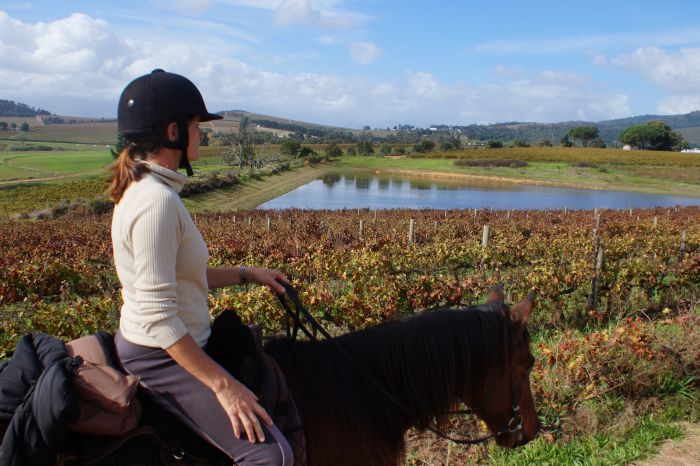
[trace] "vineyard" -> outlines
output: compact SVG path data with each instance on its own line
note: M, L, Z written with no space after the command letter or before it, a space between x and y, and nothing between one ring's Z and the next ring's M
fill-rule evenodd
M422 310L444 305L468 305L483 302L490 284L504 283L509 301L516 302L533 288L537 297L531 325L537 362L533 374L533 389L545 429L527 460L545 461L535 453L556 442L592 432L639 427L610 423L624 413L645 419L663 397L693 396L700 369L700 320L696 304L700 291L700 207L612 211L543 211L435 210L259 211L198 215L194 218L209 248L211 266L252 265L279 268L289 275L311 312L336 334L359 329ZM120 302L119 287L111 258L110 216L67 216L38 222L0 221L0 359L11 352L20 336L29 331L42 331L69 338L105 329L115 331ZM234 287L210 293L211 312L234 308L245 320L262 325L268 334L282 331L285 321L276 300L267 289ZM522 461L482 447L449 451L455 461L478 461L490 454L503 462ZM439 455L450 446L420 443L407 459L418 465L426 455Z

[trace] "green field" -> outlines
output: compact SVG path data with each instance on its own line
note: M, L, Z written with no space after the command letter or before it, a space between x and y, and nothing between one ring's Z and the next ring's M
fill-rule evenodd
M27 179L34 178L42 178L89 173L103 170L113 159L107 151L102 152L92 151L43 151L41 152L0 152L0 182L21 178Z

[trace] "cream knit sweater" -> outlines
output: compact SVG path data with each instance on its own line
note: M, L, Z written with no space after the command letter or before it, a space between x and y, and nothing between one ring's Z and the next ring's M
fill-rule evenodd
M133 343L150 347L167 348L189 332L200 346L205 346L210 333L210 319L207 302L208 294L206 271L209 256L205 243L178 195L186 180L186 176L153 163L146 162L151 170L140 181L131 183L114 209L111 231L115 266L122 288L122 304L119 329L124 338Z

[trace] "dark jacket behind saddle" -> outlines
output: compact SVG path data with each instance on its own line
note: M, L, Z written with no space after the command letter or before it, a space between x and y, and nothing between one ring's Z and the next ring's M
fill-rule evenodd
M82 361L78 358L68 358L65 344L57 338L40 333L26 335L20 339L11 361L0 369L0 436L5 425L7 429L0 445L0 466L44 465L52 463L54 449L63 445L66 439L66 422L78 418L79 406L70 386L70 380Z

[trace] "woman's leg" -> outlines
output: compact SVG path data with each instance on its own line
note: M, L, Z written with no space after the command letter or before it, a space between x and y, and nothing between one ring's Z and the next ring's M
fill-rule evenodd
M234 435L230 420L211 390L179 365L162 349L145 347L128 342L117 332L115 342L120 361L128 372L141 377L141 386L157 403L179 418L189 428L226 453L240 466L254 465L258 466L277 465L292 466L294 461L290 446L280 431L274 426L263 426L265 430L265 442L252 444L245 438L237 439Z

